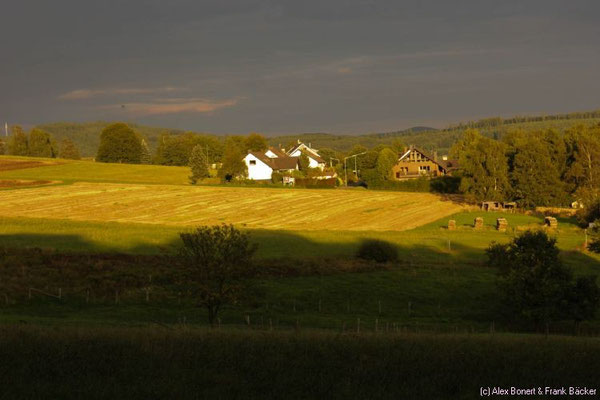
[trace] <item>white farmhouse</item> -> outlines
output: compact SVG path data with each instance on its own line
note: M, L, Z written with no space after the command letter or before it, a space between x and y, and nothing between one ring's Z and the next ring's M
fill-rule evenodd
M297 144L286 152L288 156L295 157L300 157L301 154L305 154L309 160L309 168L318 168L322 171L326 166L326 162L319 155L317 150L312 148L309 142L308 146L298 140Z
M271 180L272 174L274 171L279 172L291 172L299 169L299 157L292 157L277 149L272 147L264 152L249 152L244 158L244 162L246 163L248 174L248 179L255 180Z

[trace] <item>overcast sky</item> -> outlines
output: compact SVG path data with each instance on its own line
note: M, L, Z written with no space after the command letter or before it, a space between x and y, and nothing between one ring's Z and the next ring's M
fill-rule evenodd
M449 123L484 117L586 110L600 108L600 0L463 1L276 0L14 0L0 4L0 121L27 125L59 121L119 120L213 133L263 133L326 132L355 133L398 130L416 125L442 127Z

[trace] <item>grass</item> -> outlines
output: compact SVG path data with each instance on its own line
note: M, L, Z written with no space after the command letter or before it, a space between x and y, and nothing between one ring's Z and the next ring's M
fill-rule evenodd
M91 161L81 161L5 156L0 156L0 161L5 164L11 161L42 161L48 163L61 163L33 168L28 168L8 170L0 170L0 179L48 180L68 183L84 181L89 182L112 182L125 183L164 184L183 185L189 183L188 177L190 172L188 167L180 167L149 165L98 163Z
M493 241L506 242L523 230L529 228L540 228L544 218L534 215L470 212L460 212L411 230L401 231L298 230L258 229L248 229L255 241L259 243L259 258L311 258L333 256L353 256L362 239L372 238L389 241L397 245L402 260L424 265L455 263L481 263L484 249ZM93 252L121 252L137 254L154 254L178 242L178 233L190 228L183 226L111 222L77 221L71 220L16 217L0 217L0 243L7 247L33 247L52 248L62 251ZM559 247L565 252L574 252L581 248L584 241L584 233L571 219L561 219L556 234ZM509 224L508 232L497 232L493 226L497 217L505 217ZM475 216L484 216L484 229L477 231L471 227ZM445 227L449 219L456 219L458 230L448 231Z
M226 309L222 317L224 324L237 325L244 323L245 316L249 314L254 324L270 322L290 327L297 323L303 326L339 330L343 326L354 327L359 317L365 330L373 330L376 318L381 324L401 324L405 326L449 330L456 328L486 330L494 320L499 329L510 329L499 321L502 317L497 310L498 297L495 284L495 271L484 266L485 257L484 250L492 241L508 241L523 227L541 227L542 217L532 215L472 212L451 215L457 222L457 231L445 230L446 218L409 231L391 232L363 231L288 231L252 230L252 237L259 245L258 264L279 259L281 263L318 271L318 266L334 258L339 262L352 258L362 238L375 238L389 241L397 246L400 256L399 262L380 271L261 279L256 282L254 300ZM181 227L135 224L81 222L64 220L22 219L1 219L1 243L8 247L47 247L65 251L110 253L116 251L150 255L175 244ZM142 288L120 296L123 304L115 305L111 297L89 305L81 303L81 295L73 293L63 284L66 300L62 302L47 301L21 302L2 310L0 320L13 323L21 320L38 324L146 325L158 321L171 326L185 316L189 324L206 324L205 312L194 307L192 302L158 299L154 293L150 304L145 303ZM563 259L579 274L600 274L600 257L576 250L584 240L583 233L571 220L561 220L556 235ZM498 216L506 217L511 228L505 233L497 232L492 224ZM485 227L476 232L470 225L476 216L484 216ZM564 325L559 330L571 332L570 326Z
M33 398L90 399L123 398L134 399L157 398L195 399L201 398L288 399L323 398L340 399L479 399L481 387L524 388L576 386L596 389L597 371L600 366L600 341L581 338L550 337L545 340L535 336L515 335L442 335L413 334L345 335L317 332L294 333L224 330L210 331L191 329L163 330L158 328L116 329L76 328L44 329L28 327L0 329L0 375L6 384L1 389L3 398Z

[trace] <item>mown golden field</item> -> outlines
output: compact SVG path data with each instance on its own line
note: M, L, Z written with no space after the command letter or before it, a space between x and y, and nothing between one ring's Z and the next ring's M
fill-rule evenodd
M191 186L177 185L157 185L77 182L72 184L35 187L0 192L0 216L63 219L83 221L103 221L171 225L194 225L230 223L250 228L294 230L333 230L376 231L405 230L429 223L462 210L462 205L433 194L350 190L287 189L267 188Z

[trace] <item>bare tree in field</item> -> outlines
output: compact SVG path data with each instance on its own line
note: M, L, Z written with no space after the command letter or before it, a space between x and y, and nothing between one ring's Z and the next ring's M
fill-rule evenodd
M183 242L178 254L180 263L184 269L187 282L193 286L199 297L199 304L207 309L209 322L212 326L216 321L219 312L224 305L236 303L244 293L247 288L248 279L254 276L256 272L252 262L252 258L258 245L250 243L248 234L240 231L232 225L224 225L202 226L189 233L181 233L180 237Z

